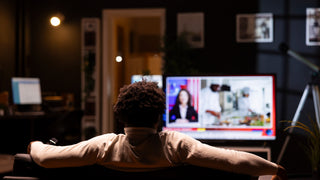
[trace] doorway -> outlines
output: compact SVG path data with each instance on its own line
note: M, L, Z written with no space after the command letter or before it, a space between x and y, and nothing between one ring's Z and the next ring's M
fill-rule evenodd
M137 74L162 74L162 60L159 49L161 39L164 35L165 23L165 9L159 8L153 9L117 9L103 10L103 23L102 66L102 98L101 131L102 133L115 132L115 122L112 108L118 95L119 88L126 84L131 84L131 76Z

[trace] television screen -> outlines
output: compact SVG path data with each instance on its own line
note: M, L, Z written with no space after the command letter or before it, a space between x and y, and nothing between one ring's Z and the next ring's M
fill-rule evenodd
M166 110L163 130L167 129L179 131L187 134L197 139L210 140L276 140L276 123L275 100L275 75L226 75L224 76L167 76L164 78L166 98Z
M148 81L157 82L159 87L160 88L164 87L161 85L163 84L162 81L163 81L162 79L162 75L133 75L131 78L131 83L137 82L138 81L142 81L142 79L144 79Z
M14 77L11 79L12 83L12 84L13 103L17 105L32 105L41 104L42 102L41 92L40 83L40 79L38 78L32 78L18 77Z

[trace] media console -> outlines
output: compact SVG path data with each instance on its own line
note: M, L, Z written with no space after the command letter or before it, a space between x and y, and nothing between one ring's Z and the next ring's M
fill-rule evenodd
M248 145L248 147L242 146L217 146L219 147L227 149L230 149L235 150L248 152L255 153L266 153L267 160L271 161L271 148L269 147L259 147L253 146L249 147Z

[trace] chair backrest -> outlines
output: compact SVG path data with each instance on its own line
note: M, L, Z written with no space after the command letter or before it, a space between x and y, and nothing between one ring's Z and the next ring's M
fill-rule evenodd
M126 178L134 179L136 178L140 180L145 179L151 180L156 179L189 179L209 178L214 179L228 179L247 180L251 180L253 177L246 175L238 174L217 170L196 166L188 165L173 167L168 168L154 171L140 172L127 172L112 170L99 165L83 166L84 167L56 168L50 169L41 167L34 163L30 155L28 154L16 154L15 157L14 167L12 177L8 176L4 178L11 179L14 177L24 177L28 179L28 177L32 178L45 179L105 179L109 178L122 179Z

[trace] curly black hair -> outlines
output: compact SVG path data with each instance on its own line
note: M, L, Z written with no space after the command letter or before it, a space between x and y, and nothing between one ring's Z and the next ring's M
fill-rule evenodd
M165 108L165 95L162 89L159 88L155 82L148 82L144 80L143 81L132 83L134 84L126 85L121 89L116 103L113 108L115 114L121 122L123 122L126 126L137 127L154 127L159 121L164 112Z

